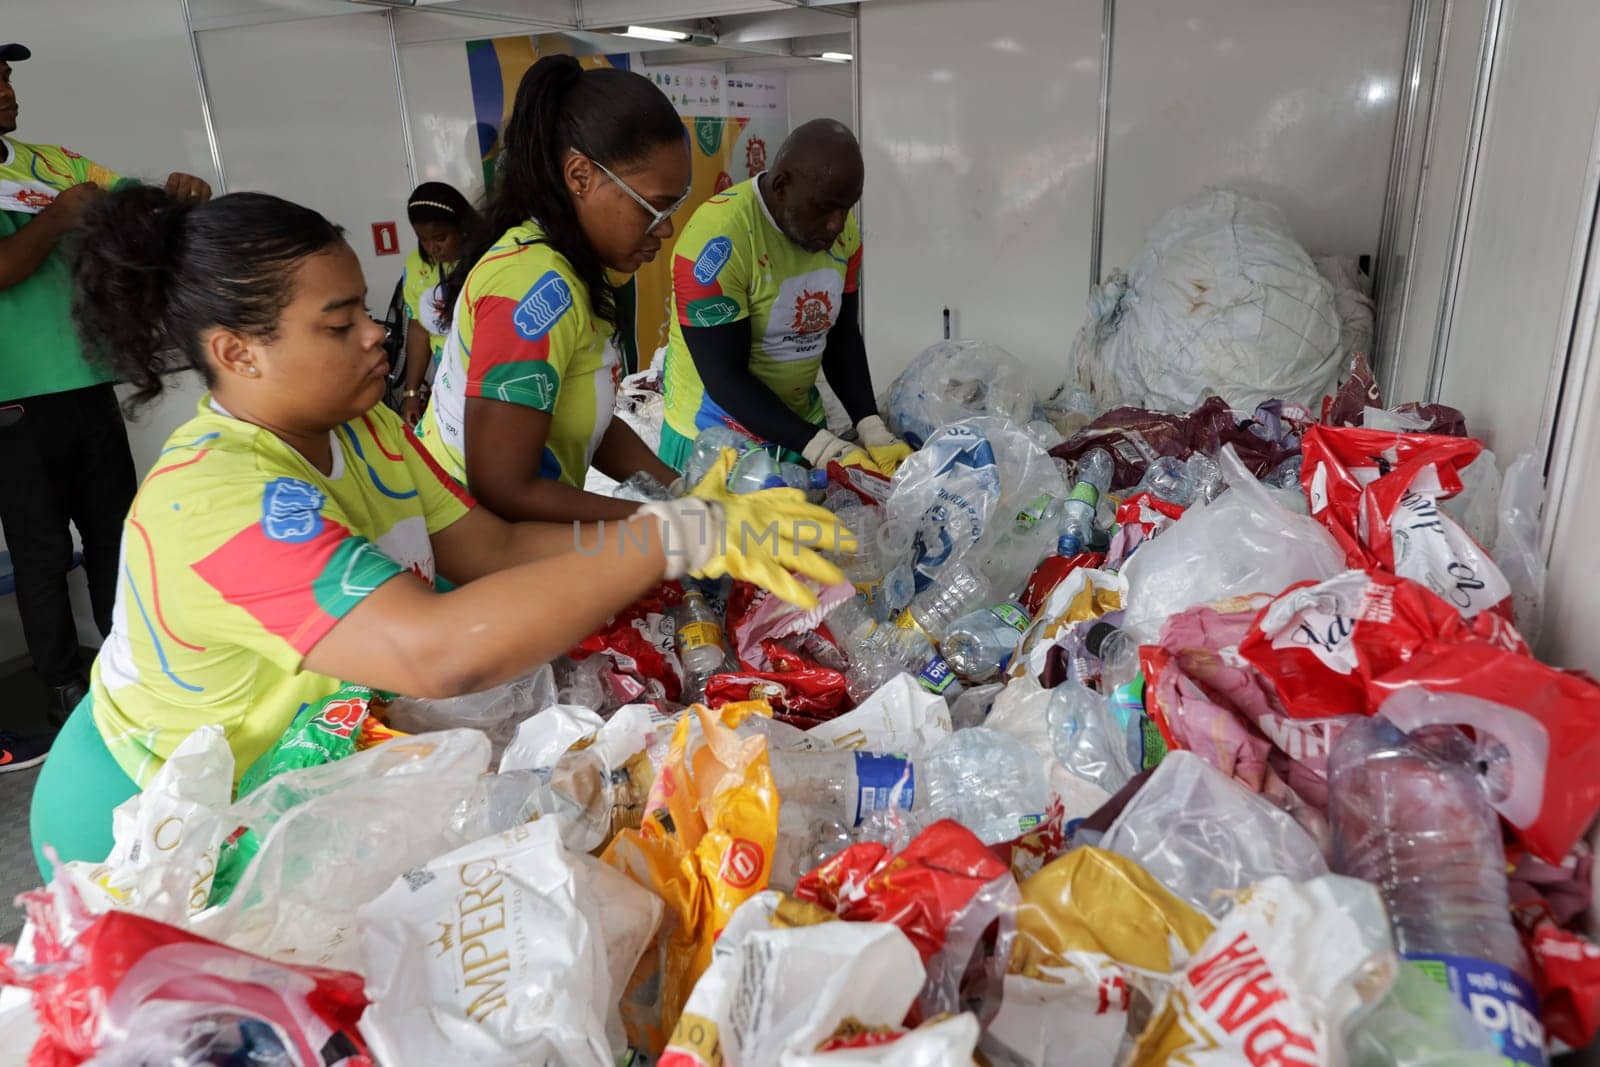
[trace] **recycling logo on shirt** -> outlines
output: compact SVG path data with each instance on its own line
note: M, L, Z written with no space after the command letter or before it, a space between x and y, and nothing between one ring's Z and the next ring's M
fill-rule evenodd
M686 315L691 325L699 327L710 327L724 324L736 320L740 310L738 303L733 299L726 297L711 297L692 301L686 307Z
M526 340L535 341L542 339L573 304L572 292L564 279L555 270L549 270L535 282L513 313L513 324L518 334Z
M323 493L316 487L304 481L287 477L280 477L268 483L264 488L262 529L270 540L287 543L303 543L314 539L323 529L323 520L320 511L325 501Z

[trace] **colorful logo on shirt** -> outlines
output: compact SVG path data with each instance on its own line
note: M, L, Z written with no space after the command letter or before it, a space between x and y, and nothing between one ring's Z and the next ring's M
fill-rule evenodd
M320 512L325 502L324 494L312 484L296 479L281 476L268 483L264 488L261 526L267 537L274 541L299 544L316 538L323 528L323 519Z
M573 304L573 297L568 285L556 271L552 270L541 276L513 312L513 324L518 334L526 340L535 341L542 339Z
M693 266L693 276L700 285L709 285L718 276L731 257L732 243L728 237L720 236L708 241Z
M832 297L827 290L808 290L802 289L796 298L795 315L791 329L799 334L811 334L825 332L831 327L833 319Z
M740 308L736 301L727 297L710 297L692 301L687 305L686 312L690 324L699 327L708 327L720 325L733 321L737 318Z

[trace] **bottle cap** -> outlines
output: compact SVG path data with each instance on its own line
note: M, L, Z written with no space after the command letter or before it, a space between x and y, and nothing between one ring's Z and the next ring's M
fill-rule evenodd
M811 484L814 489L823 490L827 488L828 482L828 474L826 469L814 469L809 472Z
M1100 657L1103 644L1107 638L1118 632L1118 628L1112 624L1101 621L1091 626L1084 638L1084 643L1086 650L1096 657Z
M783 479L776 475L770 475L763 481L761 489L777 489L786 488L787 485Z

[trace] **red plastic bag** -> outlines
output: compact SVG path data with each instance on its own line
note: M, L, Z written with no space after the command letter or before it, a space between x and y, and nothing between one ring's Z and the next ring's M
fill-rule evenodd
M1298 583L1273 600L1255 619L1238 653L1270 679L1287 714L1297 718L1324 718L1348 714L1371 714L1375 709L1367 702L1370 681L1400 666L1431 641L1477 637L1507 651L1528 656L1530 650L1512 625L1496 614L1484 612L1466 621L1452 605L1416 582L1380 571L1348 571L1321 582Z
M360 975L312 966L293 965L250 954L129 912L111 911L100 915L67 945L45 935L34 940L35 962L25 965L14 959L8 946L0 946L0 981L32 990L41 1033L29 1060L36 1067L76 1064L134 1038L146 1049L178 1012L188 1017L244 1017L269 1022L302 1062L342 1067L371 1067L372 1062L356 1026L367 1005ZM30 894L30 914L54 904L49 889ZM50 929L49 921L35 925L41 931Z
M995 953L984 968L998 986L1010 950L1018 889L1008 864L960 823L942 819L921 832L896 856L881 842L864 842L853 845L799 879L794 896L818 904L848 921L891 923L901 928L921 956L929 974L918 1004L924 1019L941 1012L960 1010L962 982L991 925L1001 922Z
M1471 728L1489 764L1489 800L1532 854L1558 865L1600 812L1600 685L1583 674L1559 670L1476 637L1461 640L1431 642L1403 664L1369 683L1369 704L1406 732L1439 722Z
M842 672L813 663L773 638L762 642L763 651L774 669L767 671L745 671L712 675L706 685L706 703L713 709L732 701L763 700L773 707L774 717L802 729L807 729L835 717L848 708L847 679Z
M1544 920L1524 940L1534 964L1542 1020L1549 1035L1576 1049L1586 1048L1600 1030L1600 944Z
M1352 569L1379 569L1418 581L1469 617L1491 609L1511 619L1510 587L1492 559L1455 521L1438 507L1438 501L1455 496L1463 488L1459 473L1483 451L1478 440L1435 435L1317 426L1307 431L1303 443L1302 483L1310 504L1310 513L1328 528L1344 550Z
M611 681L626 701L660 699L677 702L682 691L683 670L675 650L675 625L673 611L682 601L682 589L675 581L662 584L624 611L613 617L604 627L575 646L568 653L573 660L580 662L595 654L604 654L615 667Z
M1074 571L1082 567L1099 568L1105 559L1103 553L1085 552L1070 556L1051 556L1044 559L1036 568L1026 583L1021 600L1030 616L1036 615L1054 589Z

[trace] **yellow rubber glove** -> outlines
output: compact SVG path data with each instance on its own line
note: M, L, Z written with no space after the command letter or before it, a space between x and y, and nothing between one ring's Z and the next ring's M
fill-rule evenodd
M706 563L689 571L694 576L711 579L725 575L757 585L791 604L808 609L817 606L817 596L795 577L797 573L827 586L844 581L842 572L813 549L838 553L841 539L850 544L855 536L825 509L806 502L803 492L789 488L764 490L739 496L728 491L725 484L739 455L732 449L726 449L691 494L719 506L723 527L713 535L718 538Z
M861 443L873 461L875 469L888 476L892 476L904 460L911 455L913 449L903 440L894 436L884 424L880 416L872 415L857 422L857 430Z

